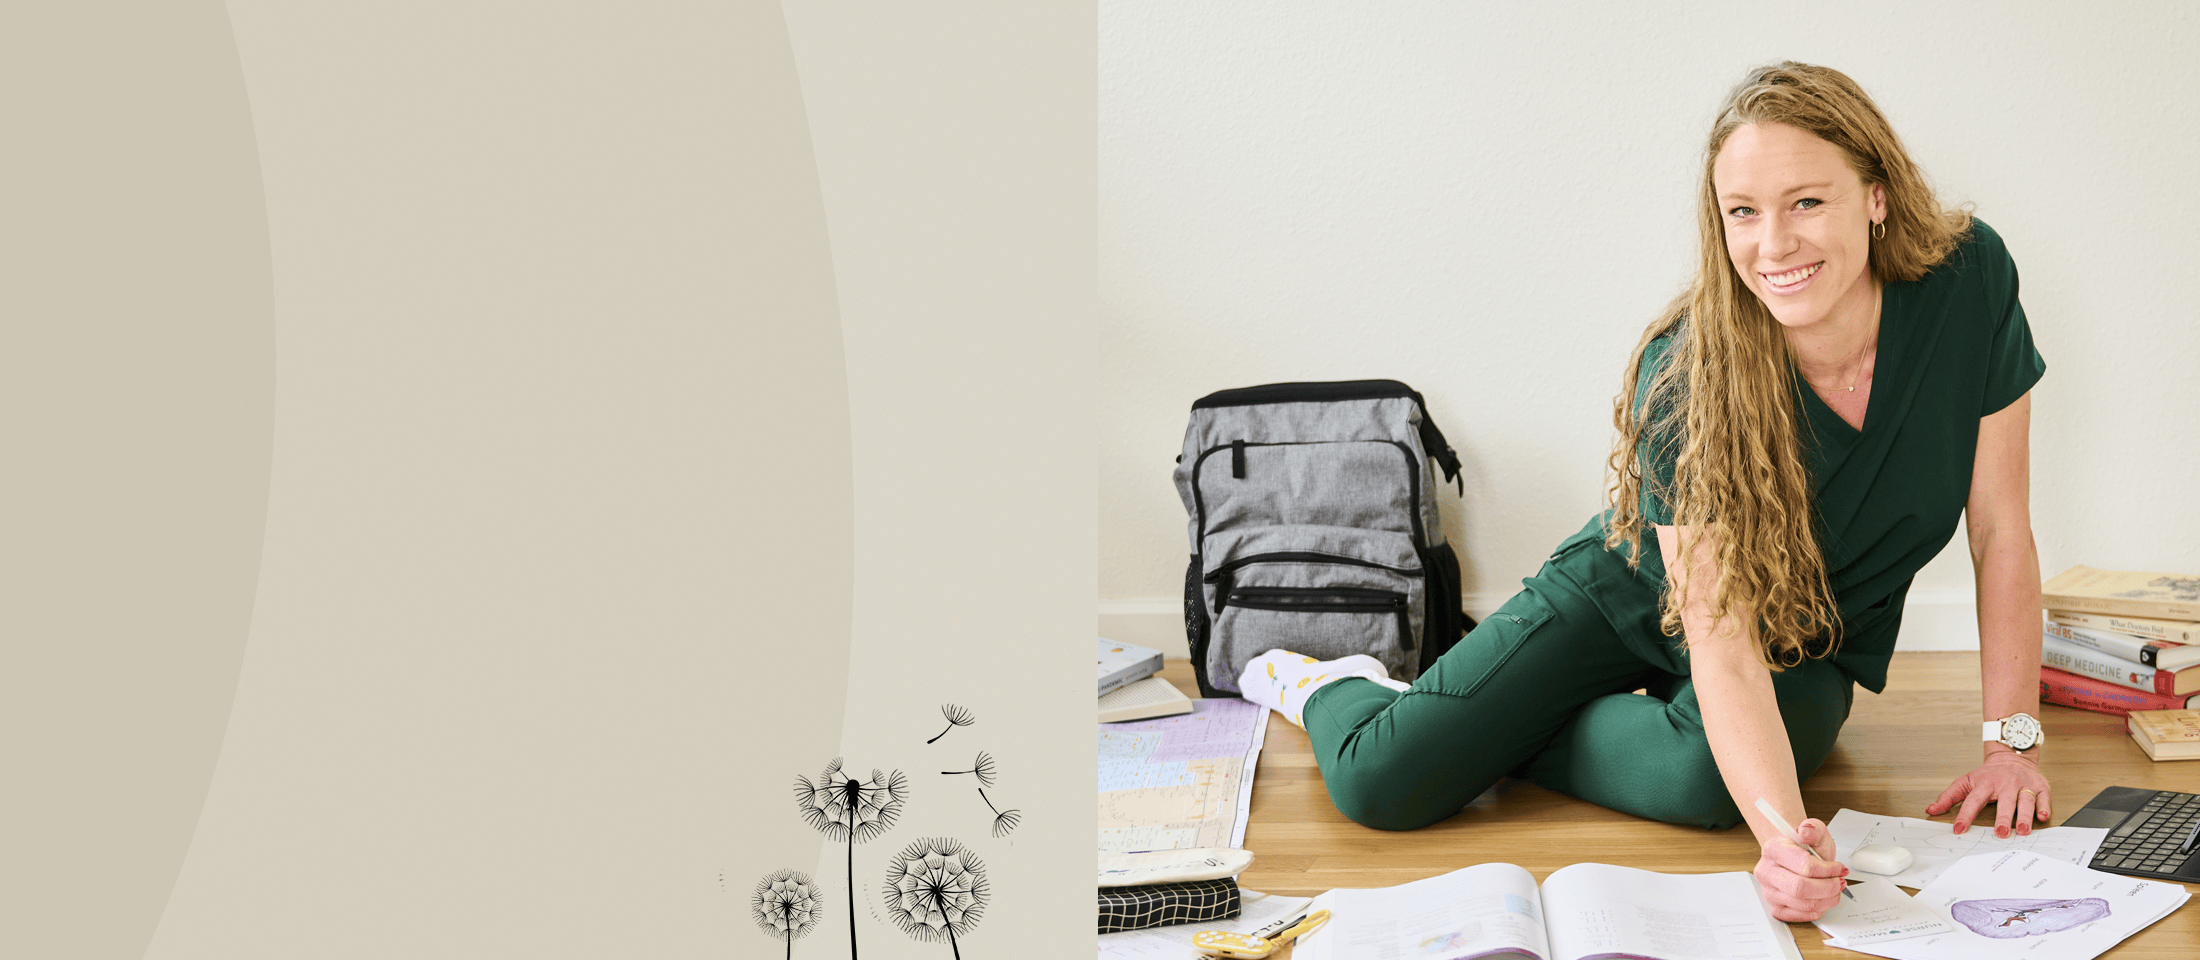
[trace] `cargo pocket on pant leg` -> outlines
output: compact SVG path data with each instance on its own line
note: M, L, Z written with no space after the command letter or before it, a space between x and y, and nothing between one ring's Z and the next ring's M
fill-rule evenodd
M1475 696L1535 632L1554 617L1554 610L1544 598L1529 590L1523 590L1482 621L1437 662L1435 667L1415 688L1462 697Z

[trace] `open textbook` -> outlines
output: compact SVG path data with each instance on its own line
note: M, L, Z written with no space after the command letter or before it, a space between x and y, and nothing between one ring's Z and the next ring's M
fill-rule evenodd
M1539 890L1532 875L1517 865L1491 862L1384 890L1336 889L1316 897L1311 909L1330 908L1331 922L1298 940L1294 960L1467 960L1471 958L1519 958L1523 960L1590 960L1615 957L1677 960L1801 960L1787 926L1772 921L1762 905L1755 882L1748 873L1676 875L1594 863L1575 864L1552 872Z

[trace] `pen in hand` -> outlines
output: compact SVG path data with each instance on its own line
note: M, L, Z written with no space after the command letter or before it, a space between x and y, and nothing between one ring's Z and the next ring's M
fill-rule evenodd
M1819 856L1811 846L1802 842L1795 828L1786 822L1769 803L1765 798L1758 798L1754 805L1781 834L1803 848L1812 858L1825 862L1830 862ZM1842 891L1843 895L1854 902L1855 898L1844 880Z

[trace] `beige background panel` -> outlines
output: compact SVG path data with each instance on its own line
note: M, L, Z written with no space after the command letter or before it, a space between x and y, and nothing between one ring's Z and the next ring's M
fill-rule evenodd
M1085 695L1090 592L1095 584L1091 384L1095 137L1091 6L994 3L870 7L853 16L843 5L789 3L789 32L802 75L833 246L847 352L856 503L856 590L843 752L852 768L902 770L912 789L900 823L871 843L823 850L817 873L830 897L845 898L853 854L861 957L945 957L949 944L916 942L894 926L880 892L889 860L922 838L951 837L978 855L992 879L991 902L960 948L964 957L1046 953L1046 938L1090 930L1095 744ZM795 955L847 956L847 918L835 908ZM996 762L997 781L981 798L969 770L982 750ZM943 702L971 708L977 720L940 738ZM993 836L994 810L1017 810L1021 822L1004 837Z
M823 226L785 33L773 4L560 7L415 5L343 12L240 2L233 11L266 167L280 334L275 456L260 606L220 773L151 956L724 956L736 937L755 938L745 900L764 865L815 859L817 838L754 829L743 802L760 756L829 752L838 742L851 564L847 401Z
M214 768L248 631L265 508L275 374L268 243L251 122L235 52L219 2L9 4L0 16L0 115L8 118L0 178L0 437L6 437L0 499L0 780L0 956L135 958L145 949L181 865Z
M178 800L169 846L116 841L103 884L50 891L56 924L124 926L114 957L138 952L171 874L176 883L146 956L722 956L768 945L747 916L747 891L767 868L827 859L820 838L794 823L786 789L834 753L882 746L840 730L850 689L902 697L929 722L944 695L969 696L982 717L934 752L989 747L1002 756L1002 801L1034 817L991 862L1002 889L974 944L1086 927L1090 770L1081 683L1093 524L1089 427L1093 10L973 9L937 21L859 23L821 69L863 77L873 96L836 107L834 224L857 242L829 252L823 197L776 5L547 10L523 4L383 6L369 13L243 1L229 8L244 84L229 128L174 110L136 121L180 140L256 134L266 236L223 240L207 217L183 266L258 259L259 340L243 337L193 390L249 392L258 347L258 467L210 483L267 525L256 598L251 556L220 562L219 504L199 503L198 527L138 531L157 548L194 548L197 578L232 577L233 644L250 632L226 742L181 874L173 866L201 793ZM850 681L859 400L873 440L869 582L893 592L871 609L872 672ZM868 852L880 859L925 832L957 832L980 800L933 784L929 811ZM35 90L69 124L118 116L91 80ZM121 397L196 413L218 402L151 377L101 382ZM29 764L107 759L113 741L83 727L58 732ZM873 272L841 287L869 299L842 352L832 254ZM53 825L117 830L110 812L37 794ZM107 413L79 406L52 412L63 440L107 429ZM865 941L875 956L934 956L940 948L888 932ZM921 163L859 155L885 123ZM135 700L118 725L185 724L178 711ZM0 953L52 954L26 924L0 930ZM884 650L912 615L943 650ZM905 298L932 329L897 331L879 307ZM15 888L53 886L56 875L15 859L6 872ZM174 80L161 57L140 56L108 74ZM911 544L948 534L922 555L938 568L905 587ZM50 579L85 594L103 572L79 566ZM956 418L933 445L900 437L939 416ZM98 273L94 254L67 253L44 268ZM923 661L927 686L896 692L900 664ZM116 876L149 863L161 880L134 893ZM937 780L924 753L883 758ZM848 370L881 379L851 399ZM161 185L169 204L213 198Z

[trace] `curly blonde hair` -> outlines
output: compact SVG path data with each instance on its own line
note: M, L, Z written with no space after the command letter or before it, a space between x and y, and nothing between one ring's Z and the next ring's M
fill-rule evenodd
M1630 566L1640 563L1646 455L1675 458L1671 488L1651 491L1673 505L1673 523L1685 531L1716 526L1720 533L1711 605L1715 620L1738 614L1756 625L1758 659L1774 670L1832 654L1841 625L1819 539L1810 475L1802 459L1798 423L1799 384L1783 329L1731 265L1712 167L1726 138L1743 125L1780 123L1807 131L1838 147L1865 186L1882 186L1887 206L1884 236L1872 239L1867 266L1878 282L1918 280L1948 256L1971 230L1968 209L1942 207L1879 109L1853 80L1831 67L1785 62L1756 69L1731 93L1709 134L1699 189L1699 263L1695 280L1646 328L1613 409L1619 436L1610 457L1608 548L1626 548ZM1681 636L1680 613L1690 591L1685 563L1676 565L1661 601L1661 629L1670 636ZM1672 333L1666 361L1645 384L1640 382L1642 352L1651 341Z

